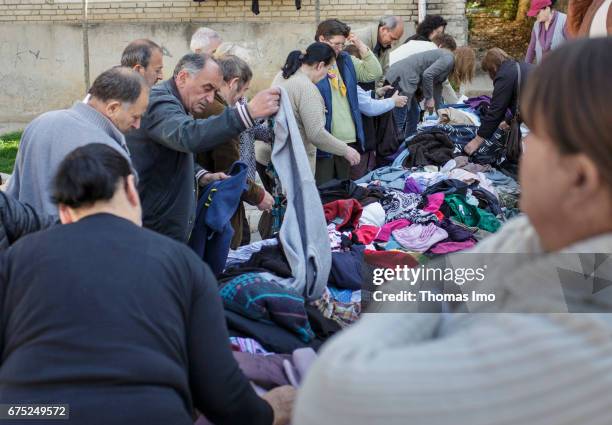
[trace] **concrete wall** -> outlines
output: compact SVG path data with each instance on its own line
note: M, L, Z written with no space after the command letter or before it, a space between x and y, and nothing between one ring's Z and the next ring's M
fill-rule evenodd
M118 63L123 49L132 39L148 37L164 47L165 76L169 76L178 60L187 51L192 33L200 26L208 26L217 30L225 40L235 42L249 49L255 76L251 92L267 87L290 50L305 47L312 42L316 26L314 0L302 0L302 11L295 11L294 0L260 0L260 16L254 16L250 10L250 1L228 0L208 0L200 6L190 1L156 1L138 2L89 0L89 55L91 82L102 71ZM84 73L83 32L81 21L82 10L80 0L0 0L0 123L27 122L45 111L67 107L86 93ZM383 14L398 14L405 17L408 36L413 33L417 11L416 0L320 0L320 19L334 16L344 20L355 28L374 22ZM461 44L466 41L467 23L464 14L465 0L428 0L428 13L442 13L449 21L448 32L456 36Z

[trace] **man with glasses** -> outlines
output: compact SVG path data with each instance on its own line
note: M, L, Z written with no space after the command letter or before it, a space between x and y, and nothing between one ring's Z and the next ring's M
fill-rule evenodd
M315 40L330 45L336 54L336 62L330 69L326 78L316 84L325 102L326 114L326 129L337 138L351 144L361 153L361 162L352 167L345 158L318 151L317 155L316 172L315 178L318 186L332 179L357 179L366 173L368 169L374 166L374 152L364 153L364 147L365 139L358 101L357 88L357 82L369 83L378 80L382 75L382 69L376 57L368 47L356 36L350 31L350 27L337 19L330 19L320 23L316 31ZM342 51L347 41L355 45L360 52L361 60Z
M370 25L355 31L355 34L367 45L377 58L382 68L383 74L385 74L389 66L389 55L392 47L396 43L404 36L404 23L402 18L398 16L383 16L379 21L377 25Z

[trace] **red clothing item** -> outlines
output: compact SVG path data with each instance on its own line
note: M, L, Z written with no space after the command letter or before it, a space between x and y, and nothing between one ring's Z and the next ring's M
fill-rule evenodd
M364 245L367 245L374 241L380 229L379 227L372 225L362 225L356 230L352 232L357 238L360 243Z
M339 200L328 203L323 206L326 220L329 224L333 223L336 224L336 230L340 230L345 227L350 226L354 229L357 229L359 225L359 221L363 208L357 200L353 199L345 199L343 200Z

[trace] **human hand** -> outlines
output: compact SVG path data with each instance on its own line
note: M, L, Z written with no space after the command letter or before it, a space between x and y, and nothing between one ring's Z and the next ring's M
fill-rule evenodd
M351 32L347 38L347 41L351 42L354 45L358 48L359 52L362 56L363 57L368 51L368 47L363 42L355 33Z
M279 111L280 95L280 90L278 87L274 87L261 91L254 96L247 106L249 113L253 119L266 118L275 114Z
M464 146L464 150L467 155L469 156L476 152L480 146L484 141L484 139L479 136L476 136L476 137L469 142L469 143Z
M273 425L285 425L289 424L291 418L293 407L297 393L295 388L291 386L287 385L275 388L266 393L261 396L272 407L274 419L273 420Z
M377 89L376 90L376 94L378 97L382 97L386 94L388 90L392 90L393 88L393 86L389 85L381 87Z
M433 111L435 107L435 102L433 98L432 98L425 100L425 107L429 112L433 112Z
M207 172L200 177L198 182L199 186L203 187L215 181L222 180L229 178L230 177L226 174L222 172L213 173L211 172Z
M261 211L267 211L271 210L274 204L274 199L271 194L270 194L266 191L265 191L263 200L257 205L257 208Z
M506 121L502 121L499 126L500 129L504 131L506 131L510 129L510 126Z
M344 157L349 163L352 166L359 164L361 158L359 152L357 151L353 148L349 146L347 146L347 151Z
M403 107L407 104L407 96L401 96L397 90L396 90L391 99L393 99L396 107L400 108Z

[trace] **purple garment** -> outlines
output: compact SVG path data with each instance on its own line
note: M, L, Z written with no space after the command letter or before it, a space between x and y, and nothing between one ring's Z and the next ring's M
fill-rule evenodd
M446 218L440 222L439 225L442 228L449 234L449 238L442 242L463 242L473 238L474 235L475 234L461 226L453 223L450 219Z
M297 349L293 352L291 360L284 360L283 363L285 373L291 385L298 387L304 379L308 371L318 357L312 348L307 347L305 348Z
M438 243L431 248L429 252L435 254L446 254L460 251L468 249L474 246L477 243L471 239L463 242L442 242Z
M404 191L406 193L411 193L420 194L424 191L423 190L422 186L415 180L411 177L408 177L405 182Z
M414 224L406 228L399 229L392 232L394 239L403 247L408 250L418 252L425 252L429 250L431 246L439 242L448 238L448 233L444 230L433 223L427 224L429 225Z
M472 97L464 101L465 104L469 105L469 107L476 111L479 116L480 117L484 116L483 107L485 112L491 104L491 97L486 95L480 95L482 96ZM506 110L505 119L511 119L513 115L511 110L509 108Z
M291 355L275 354L267 356L248 353L238 352L233 352L234 357L245 376L252 382L261 387L268 390L280 386L291 384L285 373L283 364L285 360L291 359Z
M481 96L473 97L469 98L463 102L468 105L469 105L469 107L477 111L481 104L491 105L491 96L481 95Z
M396 229L400 229L411 225L410 221L406 219L399 219L388 223L381 227L377 235L376 240L385 242L389 241L392 231Z
M538 39L542 48L543 54L550 51L556 25L557 18L560 12L554 11L548 30L547 31L544 24L540 25L540 31ZM533 63L536 55L536 36L535 38L532 30L530 43L525 58L525 62L529 63ZM563 31L563 35L567 40L568 36L566 30L566 26L564 26ZM537 23L533 25L537 25Z

